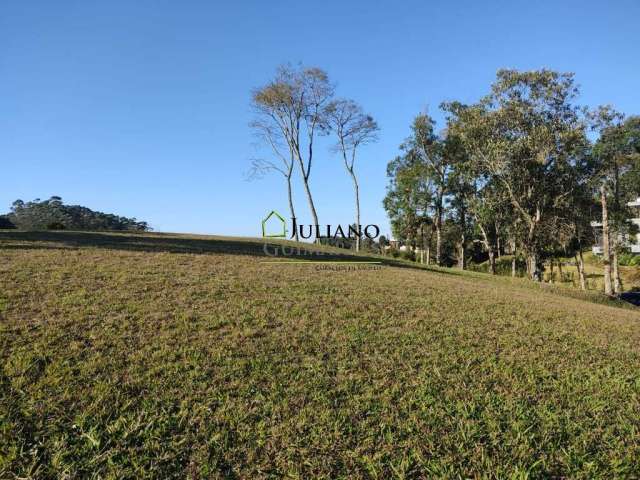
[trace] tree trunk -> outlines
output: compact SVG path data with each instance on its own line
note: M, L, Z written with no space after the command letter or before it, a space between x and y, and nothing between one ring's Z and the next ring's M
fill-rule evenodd
M613 291L615 295L620 295L622 292L622 282L619 274L618 253L618 245L620 237L615 229L612 233L610 230L610 243L612 255L613 271ZM614 164L614 212L620 212L620 181L619 177L620 173L618 164L616 161Z
M531 278L533 281L540 282L542 279L542 272L539 264L538 257L536 253L531 253L529 257L530 265L529 269L530 271Z
M467 216L466 211L466 207L463 200L460 207L460 223L461 231L460 246L460 250L458 260L458 266L461 270L465 269L466 232L466 218Z
M555 283L554 280L554 262L552 257L550 260L550 271L549 282L551 283Z
M613 291L615 295L620 295L622 292L622 284L619 272L618 255L617 246L614 240L614 245L612 250L613 272L613 280L614 282L613 287Z
M541 222L542 213L539 204L536 208L535 216L529 219L529 226L526 244L524 246L528 256L528 274L533 281L542 281L542 270L539 261L539 252L536 240L537 232L537 225Z
M583 291L586 290L586 282L584 268L584 261L581 248L578 252L577 262L580 284L580 286Z
M356 216L356 227L358 234L360 234L360 212L359 191L359 186L353 169L349 169L350 174L353 182L355 196ZM360 241L361 243L360 235L356 236L356 252L360 252Z
M436 218L435 226L436 230L436 253L435 255L436 265L440 266L441 262L441 230L440 219Z
M602 244L604 273L604 289L606 295L612 295L611 266L611 257L610 242L608 218L608 213L606 191L604 185L601 185L600 190L602 213Z
M424 232L424 223L421 227L421 241L422 239L421 248L421 263L424 264L425 262L425 250L427 253L427 257L426 261L427 265L429 262L428 255L429 253L427 245L427 241Z
M426 264L427 266L430 265L430 257L431 259L430 250L430 243L427 247L426 252Z
M511 243L512 262L511 269L511 276L515 278L516 277L517 269L516 249L516 245L515 240L512 240Z
M437 191L435 223L436 231L436 265L441 266L441 257L442 235L441 235L443 208L443 187L439 186Z
M563 281L562 261L558 261L558 269L559 279L560 283L564 282Z
M496 267L495 254L493 250L494 249L490 249L488 253L489 254L489 258L490 272L492 275L496 275Z
M301 172L302 179L309 205L312 216L314 226L319 224L318 218L314 203L310 189L308 172L304 166L303 160L299 152L296 156Z
M307 180L303 181L305 187L305 191L307 196L310 210L312 215L313 223L315 225L319 225L319 222L318 217L310 190L309 185Z
M495 275L496 273L495 256L495 252L486 230L481 223L478 223L478 226L482 234L483 238L483 243L486 250L489 256L490 272Z
M289 205L291 218L296 218L295 213L293 201L292 192L291 175L289 174L287 178L288 198ZM298 230L296 229L294 233L295 235L295 241L299 241Z

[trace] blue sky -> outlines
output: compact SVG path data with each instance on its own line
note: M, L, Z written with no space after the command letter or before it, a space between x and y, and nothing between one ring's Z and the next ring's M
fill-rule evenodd
M637 37L640 2L539 1L469 2L279 1L189 2L167 1L5 1L0 4L0 163L3 179L0 189L0 212L8 210L12 201L61 195L66 202L146 220L158 231L259 236L261 217L271 209L288 212L283 180L275 176L252 182L243 179L251 157L257 156L250 130L250 90L267 82L280 63L298 62L323 68L338 85L338 94L356 99L378 120L381 130L379 142L363 150L356 166L362 183L362 222L379 224L384 234L390 229L381 203L387 182L384 169L407 134L412 117L425 109L441 121L437 107L442 100L474 101L486 92L499 67L526 69L547 68L575 72L582 91L580 102L592 106L609 102L627 114L640 112L640 60ZM322 143L311 179L321 223L350 223L352 216L352 190L339 159ZM296 184L297 211L302 223L310 223L301 183Z

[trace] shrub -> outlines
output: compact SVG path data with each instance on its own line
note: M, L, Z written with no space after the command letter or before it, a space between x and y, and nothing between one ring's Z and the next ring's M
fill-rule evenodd
M387 252L394 258L398 258L402 255L401 254L397 249L393 248L392 248Z
M60 222L52 222L47 225L47 230L64 230L65 228L64 224L63 224Z
M511 275L512 267L512 256L503 255L500 259L496 258L496 273L499 275ZM478 264L470 263L468 268L471 270L485 273L489 273L490 270L489 265L489 260ZM517 276L526 276L526 264L523 258L518 257L516 260L516 270Z
M0 229L15 229L16 227L6 216L2 215L0 215Z
M640 255L635 254L631 253L624 253L620 255L619 256L619 265L626 266L636 266L640 265Z
M402 258L406 260L415 261L416 259L415 252L413 251L408 250L400 252Z

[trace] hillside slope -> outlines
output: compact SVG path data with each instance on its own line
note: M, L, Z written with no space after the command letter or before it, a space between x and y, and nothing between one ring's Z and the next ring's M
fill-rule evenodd
M505 476L639 477L640 469L640 315L637 310L594 303L479 274L461 275L453 271L432 271L398 266L291 264L265 264L261 241L169 235L1 232L0 241L0 477L72 478L96 475L113 478L282 478L390 478Z

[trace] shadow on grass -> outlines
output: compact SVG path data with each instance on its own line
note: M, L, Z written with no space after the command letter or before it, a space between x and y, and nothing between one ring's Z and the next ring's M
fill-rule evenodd
M73 249L86 248L99 248L137 252L195 254L228 254L256 256L271 260L296 260L333 262L342 261L379 262L383 265L422 270L449 275L461 275L460 272L423 266L412 262L377 255L356 254L346 249L343 254L337 248L285 241L264 241L256 239L203 237L199 238L171 234L153 233L51 231L19 231L0 231L0 249L12 249L29 250L69 248Z
M626 292L621 294L620 297L621 299L638 307L640 307L640 292L636 291L629 291L631 292Z
M478 272L464 271L421 265L413 262L376 255L356 254L348 250L341 251L337 248L287 241L280 241L245 238L195 236L161 233L49 231L32 231L0 230L0 251L12 249L19 250L68 249L97 248L138 252L192 254L224 254L257 256L264 260L284 261L297 260L320 262L353 261L366 262L378 262L382 265L409 269L426 271L437 274L472 277L476 280L491 282L503 281L513 284L513 279ZM626 302L611 299L595 292L587 292L526 281L520 278L517 284L522 287L539 289L593 302L619 306L626 305L633 308L628 298L623 298ZM274 249L278 249L278 256L269 255Z

